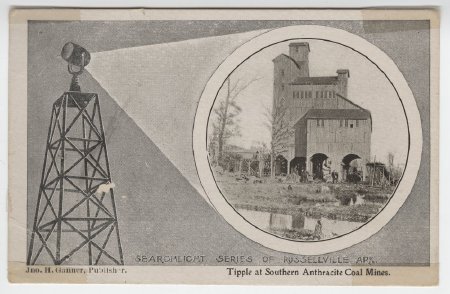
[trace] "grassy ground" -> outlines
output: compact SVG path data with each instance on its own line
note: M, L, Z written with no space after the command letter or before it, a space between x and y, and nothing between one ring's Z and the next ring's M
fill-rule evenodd
M380 210L386 203L393 192L394 187L374 187L363 184L351 184L347 183L329 184L320 182L314 183L288 183L281 179L262 179L252 178L247 181L238 179L236 174L215 175L220 189L229 202L236 208L290 214L301 213L316 218L325 217L331 219L359 222L366 222Z

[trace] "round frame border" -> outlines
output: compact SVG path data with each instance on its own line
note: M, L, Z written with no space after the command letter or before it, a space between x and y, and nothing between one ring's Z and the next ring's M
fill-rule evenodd
M414 184L420 164L407 164L404 171L402 178L392 196L380 212L359 228L334 238L318 241L303 241L287 239L267 232L250 223L237 212L228 202L222 194L216 183L208 161L207 147L207 128L210 112L218 92L229 75L246 60L258 52L272 45L294 39L313 39L332 42L345 46L364 56L382 71L391 83L397 93L404 110L408 127L408 152L407 163L421 161L422 135L419 112L412 93L405 79L393 61L379 48L358 36L343 30L327 27L312 25L299 25L274 29L257 36L244 43L229 55L219 66L209 79L201 95L194 121L193 134L193 148L194 158L200 182L210 202L223 218L238 231L252 240L266 247L279 251L291 253L308 255L323 254L340 250L351 246L365 240L377 232L389 222L396 214L408 196Z

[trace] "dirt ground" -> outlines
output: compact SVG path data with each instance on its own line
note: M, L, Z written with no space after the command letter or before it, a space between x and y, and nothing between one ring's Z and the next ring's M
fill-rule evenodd
M292 183L286 182L285 178L265 178L261 179L254 177L243 179L236 174L230 174L214 175L222 193L230 204L235 208L288 214L300 214L317 218L324 217L331 219L358 222L366 222L380 211L391 197L395 187L375 187L365 184L340 183L334 184L321 182L309 183Z

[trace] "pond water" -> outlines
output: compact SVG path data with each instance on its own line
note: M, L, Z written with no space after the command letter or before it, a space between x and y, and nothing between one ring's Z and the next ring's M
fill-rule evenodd
M361 205L367 203L373 203L373 202L365 200L363 195L355 195L357 196L347 198L343 198L335 204L336 206L340 206L341 205L346 206Z
M301 215L303 214L285 214L268 212L242 209L238 209L238 212L250 223L265 231L273 233L281 231L286 231L303 229L310 230L314 232L317 222L320 219ZM361 222L354 222L339 220L334 220L322 217L321 219L322 229L322 239L328 239L351 232L365 223Z

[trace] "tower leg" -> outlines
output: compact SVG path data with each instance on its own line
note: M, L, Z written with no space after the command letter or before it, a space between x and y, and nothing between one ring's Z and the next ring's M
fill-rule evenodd
M44 157L44 162L41 174L41 178L40 182L39 191L37 202L35 210L32 232L30 239L29 247L27 255L27 265L34 264L32 257L34 246L37 229L39 209L40 208L43 189L44 179L45 172L47 168L47 162L49 150L48 151L48 146L51 142L52 134L54 131L54 124L56 124L55 120L57 119L58 115L57 115L55 106L53 106L52 111L49 128L48 127L48 132L46 144L46 149ZM39 249L40 252L43 249Z

